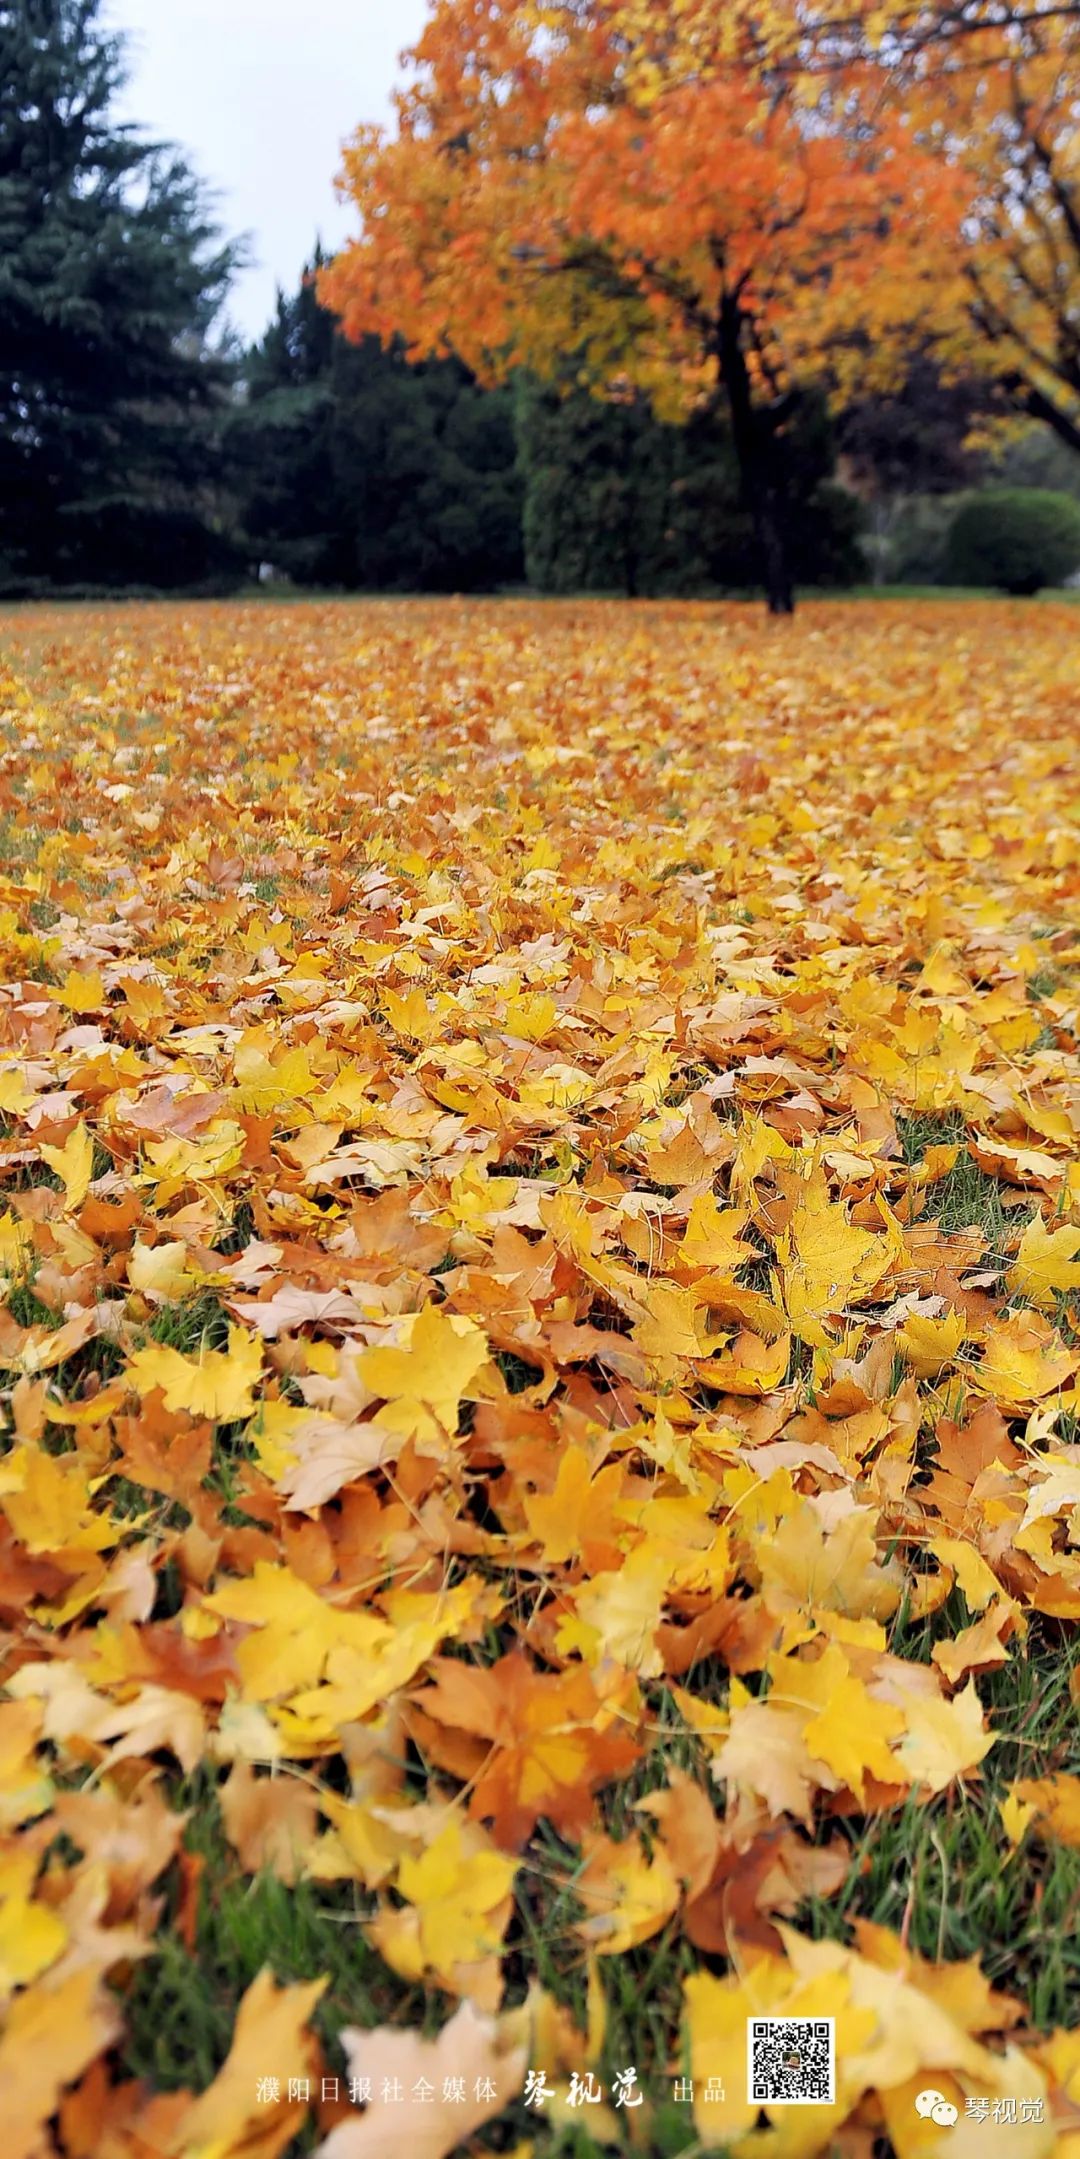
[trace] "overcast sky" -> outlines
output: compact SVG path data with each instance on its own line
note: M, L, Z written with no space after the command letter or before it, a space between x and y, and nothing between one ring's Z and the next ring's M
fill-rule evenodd
M236 280L229 308L230 317L245 335L261 335L271 314L277 282L291 290L319 232L326 246L338 245L351 228L350 213L336 202L333 186L341 143L361 121L387 120L400 50L415 39L427 13L425 0L107 0L103 13L110 26L128 33L130 80L122 98L121 117L143 123L149 133L181 145L198 174L220 191L220 217L229 233L250 232L253 266Z

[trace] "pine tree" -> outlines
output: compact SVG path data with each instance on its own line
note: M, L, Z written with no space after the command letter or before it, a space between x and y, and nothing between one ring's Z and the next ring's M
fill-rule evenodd
M519 484L510 394L482 392L456 360L410 366L399 350L384 351L375 337L350 345L315 295L314 277L325 261L318 249L295 294L278 293L275 319L246 362L247 397L229 429L246 531L252 548L300 583L375 589L469 590L520 579L522 569Z
M100 0L0 0L0 569L9 588L36 581L180 584L220 571L232 553L216 524L216 415L224 400L230 369L210 334L239 251L221 241L203 189L180 155L112 119L113 99L124 78L122 42L100 25Z
M331 586L350 582L348 544L343 532L343 512L335 469L335 444L340 432L335 422L332 376L336 335L333 318L318 303L308 271L292 295L278 288L275 315L262 340L249 351L244 366L245 398L233 417L229 432L229 452L241 504L240 517L254 554L268 557L276 568L299 583ZM318 244L311 269L321 267L324 257Z

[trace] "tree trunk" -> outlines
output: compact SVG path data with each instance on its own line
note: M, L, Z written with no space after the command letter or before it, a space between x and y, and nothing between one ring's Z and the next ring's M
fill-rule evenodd
M1061 442L1074 452L1080 452L1080 427L1071 415L1060 407L1038 387L1027 384L1021 394L1021 401L1030 415L1050 427Z
M795 610L795 598L782 515L770 490L755 501L754 516L759 543L762 551L767 612L774 615L792 615Z
M742 345L742 317L738 302L726 296L721 305L718 327L718 357L731 420L733 442L744 497L751 512L761 556L767 608L772 615L793 615L795 596L789 553L782 451L777 438L778 424L784 415L755 408L751 382Z

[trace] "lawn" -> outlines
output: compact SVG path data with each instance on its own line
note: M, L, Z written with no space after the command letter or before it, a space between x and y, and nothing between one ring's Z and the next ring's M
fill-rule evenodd
M1080 1064L1080 719L1076 607L1054 600L814 601L778 625L749 605L363 600L25 608L0 615L0 1392L0 1979L4 2159L438 2159L456 2149L575 2159L603 2149L757 2159L1080 2156ZM747 2018L835 2019L836 2097L795 2108L747 2094ZM958 2111L954 2129L915 2109L927 2086Z

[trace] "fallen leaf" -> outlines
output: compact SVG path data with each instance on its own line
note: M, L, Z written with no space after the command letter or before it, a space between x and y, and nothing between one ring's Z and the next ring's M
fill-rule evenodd
M527 2058L525 2046L511 2037L508 2020L481 2013L464 2001L435 2038L427 2041L414 2033L387 2026L368 2031L346 2028L341 2035L351 2075L395 2079L410 2092L421 2078L431 2089L432 2098L409 2124L410 2159L442 2159L473 2132L512 2103L523 2086ZM340 2123L316 2149L315 2159L395 2159L400 2149L400 2122L389 2110L373 2105L356 2120ZM464 2080L464 2100L460 2103L445 2096L447 2079Z

